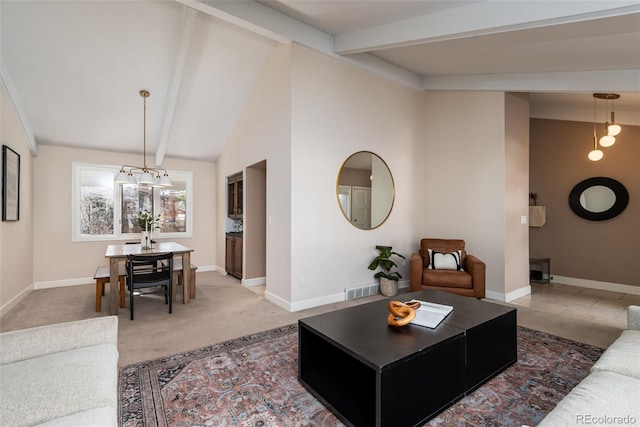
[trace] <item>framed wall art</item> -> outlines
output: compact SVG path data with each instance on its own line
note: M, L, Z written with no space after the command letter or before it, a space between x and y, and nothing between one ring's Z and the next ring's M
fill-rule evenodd
M19 221L20 172L20 155L9 147L3 144L2 149L3 172L2 181L2 221Z

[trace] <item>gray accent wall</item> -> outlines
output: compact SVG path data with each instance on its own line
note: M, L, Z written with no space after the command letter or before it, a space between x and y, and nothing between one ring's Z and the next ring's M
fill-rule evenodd
M530 127L530 191L538 194L537 203L546 207L546 224L539 228L529 228L530 256L536 258L551 257L551 274L556 276L640 287L640 127L625 125L612 147L602 149L605 157L597 162L588 161L587 154L593 147L593 123L540 119L531 119ZM590 221L579 217L569 208L568 197L573 187L584 179L599 176L613 178L622 183L629 193L629 205L618 217L604 221ZM598 128L598 136L602 134L602 123Z

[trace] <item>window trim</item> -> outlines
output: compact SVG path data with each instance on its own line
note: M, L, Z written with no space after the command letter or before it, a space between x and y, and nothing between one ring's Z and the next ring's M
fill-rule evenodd
M109 235L88 235L80 233L80 180L82 170L88 170L110 172L114 178L120 168L119 166L88 163L82 163L72 162L72 169L71 192L71 238L72 242L118 241L127 240L139 240L141 233L120 233L121 227L121 217L122 201L120 184L113 183L114 223L114 233ZM193 235L193 172L189 171L185 171L167 170L169 175L184 179L187 195L186 208L187 222L186 231L182 232L174 232L166 233L154 232L155 237L161 239L191 238ZM154 209L156 200L156 196L154 194Z

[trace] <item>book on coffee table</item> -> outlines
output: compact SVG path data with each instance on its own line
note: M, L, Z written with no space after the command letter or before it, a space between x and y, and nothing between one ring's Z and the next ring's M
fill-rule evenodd
M409 323L431 328L436 328L454 308L451 306L445 305L422 301L414 299L408 302L419 302L421 306L415 309L416 317Z

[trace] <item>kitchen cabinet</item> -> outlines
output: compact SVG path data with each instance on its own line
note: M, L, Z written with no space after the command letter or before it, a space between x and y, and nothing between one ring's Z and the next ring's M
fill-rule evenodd
M242 278L243 240L242 233L226 233L226 255L225 268L227 273L241 280Z
M229 218L236 219L243 219L243 176L241 172L227 177L227 214Z

